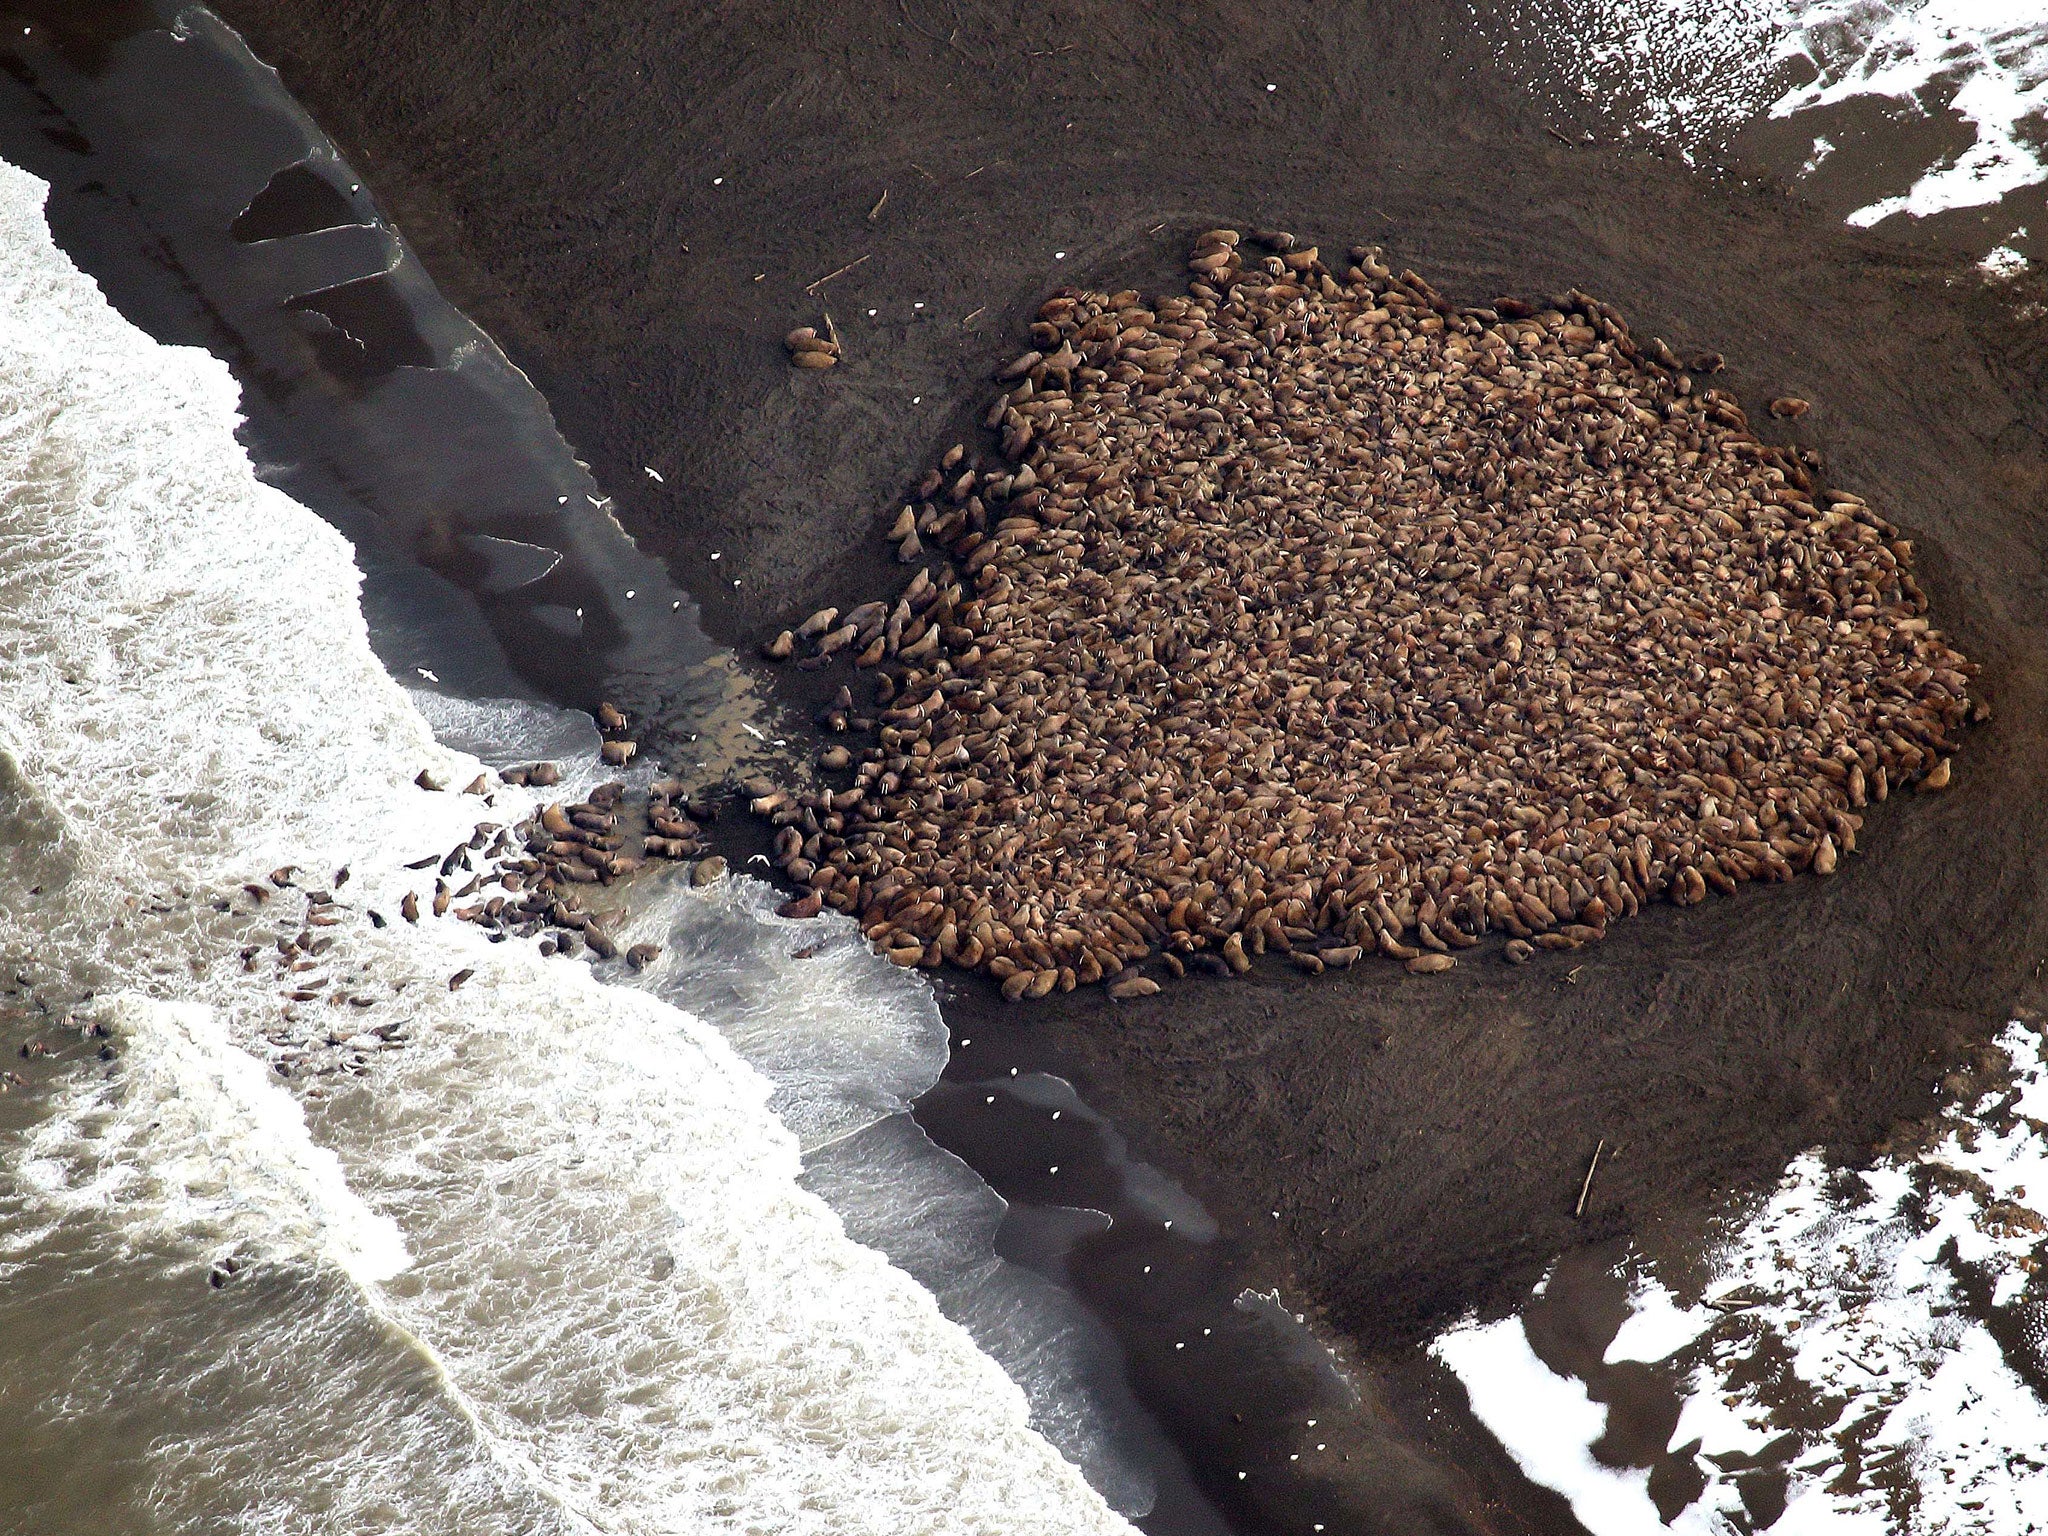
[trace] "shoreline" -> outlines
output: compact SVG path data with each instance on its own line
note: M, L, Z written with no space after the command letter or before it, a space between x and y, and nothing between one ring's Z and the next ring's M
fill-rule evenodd
M491 18L468 33L483 64L545 54L552 62L491 100L427 54L423 19L379 33L377 59L286 0L245 0L230 11L338 136L446 241L423 251L532 371L593 463L622 471L658 447L684 456L671 493L628 498L621 518L688 583L715 547L753 595L707 594L706 625L736 645L753 646L824 602L859 602L895 572L876 541L912 471L976 432L986 373L1016 351L1028 313L1055 286L1166 288L1195 230L1250 216L1323 244L1382 243L1460 302L1577 286L1612 301L1638 331L1728 356L1727 386L1752 410L1779 393L1815 400L1810 416L1760 435L1818 448L1833 482L1860 493L1914 537L1937 618L1986 669L1980 685L1997 709L1942 804L1882 807L1846 874L1646 914L1570 962L1412 980L1360 971L1310 980L1265 968L1234 984L1190 981L1116 1010L1089 996L1007 1013L986 988L948 989L954 1033L1028 1029L1086 1070L1089 1095L1263 1253L1367 1357L1408 1347L1434 1320L1515 1300L1552 1254L1767 1181L1810 1144L1857 1154L1918 1104L1928 1066L1997 1029L2048 935L2028 814L2044 793L2034 738L2048 673L2032 640L2041 454L2035 425L1987 445L1974 422L2044 419L2025 326L1932 231L1862 234L1758 181L1707 178L1646 153L1558 145L1447 9L1227 29L1140 6L1110 40L1084 27L1050 60L997 12L964 12L959 46L847 6L788 30L762 18L580 41L573 24ZM823 290L847 345L839 367L793 379L779 342L821 306L805 286L870 251L873 259ZM571 260L523 234L544 209L580 222ZM1602 1136L1614 1147L1583 1222L1570 1213L1587 1158ZM688 115L683 159L655 174L632 146L664 138ZM810 80L855 81L870 110L849 120ZM444 126L493 127L486 161ZM604 109L540 110L604 85ZM464 271L488 271L490 292L462 293ZM798 683L782 692L805 715L818 702ZM688 413L681 438L656 404Z
M434 421L460 437L454 456L431 438L397 455L371 395L308 408L304 396L321 392L320 347L305 348L277 328L260 283L220 275L239 257L208 213L237 202L236 184L258 185L273 158L326 153L316 137L280 147L254 132L250 159L204 155L158 183L174 212L155 207L137 221L106 214L104 179L120 184L120 162L77 161L74 146L60 140L37 156L32 139L8 145L55 180L51 199L73 255L128 309L155 324L169 340L227 350L243 368L249 445L296 494L351 536L366 573L364 607L395 631L416 631L401 661L387 649L384 663L409 684L408 662L431 662L443 673L426 679L448 697L518 695L537 681L577 699L643 672L647 645L602 651L606 665L518 644L522 630L492 612L493 584L452 585L417 565L393 533L434 508L418 491L477 456L473 444L506 437L535 458L496 471L505 484L530 471L525 496L540 499L567 470L568 447L528 421L534 402L496 400L504 420L446 405ZM1288 1464L1289 1447L1302 1440L1301 1420L1344 1411L1347 1389L1316 1362L1317 1345L1281 1312L1235 1305L1248 1291L1235 1248L1197 1245L1182 1255L1195 1278L1179 1314L1191 1332L1204 1317L1223 1354L1173 1384L1233 1413L1229 1458L1254 1468L1252 1487L1236 1490L1214 1465L1193 1476L1182 1451L1213 1442L1159 1434L1155 1419L1171 1388L1148 1385L1139 1404L1118 1380L1130 1420L1119 1429L1159 1487L1159 1503L1141 1522L1150 1530L1207 1536L1226 1529L1209 1498L1252 1513L1253 1529L1305 1529L1358 1517L1368 1491L1355 1479L1303 1480ZM1012 1187L999 1252L1077 1294L1072 1241L1098 1218L1058 1197L1033 1199ZM1060 1152L1070 1179L1089 1181L1083 1201L1121 1223L1142 1214L1165 1186L1156 1174L1124 1158L1116 1131L1068 1093L1069 1110L1096 1128L1101 1143ZM1168 1326L1141 1296L1116 1297L1097 1288L1094 1300L1126 1347L1159 1352ZM459 326L461 318L432 298L414 262L407 274L407 309L383 316L381 327L393 335ZM121 119L120 107L52 74L47 87L67 91L97 137ZM1002 1162L1010 1144L969 1135L950 1138L978 1169ZM672 720L702 726L706 707L687 691L679 699L651 679ZM569 528L562 574L583 580L588 540ZM1043 1069L1064 1064L1039 1060L1031 1065L1033 1083L1060 1089ZM714 829L729 841L747 822L733 813ZM275 106L259 93L232 106L261 113ZM359 360L344 358L344 376L360 386L378 374L354 375ZM745 834L730 848L737 866L755 845ZM618 553L599 550L599 575L622 564ZM557 927L545 940L542 953L576 936ZM490 628L511 636L510 652L498 650ZM686 662L699 641L685 619ZM719 761L728 780L743 759ZM1206 1215L1179 1194L1199 1225ZM503 921L520 919L508 900ZM395 243L396 230L373 226Z
M1617 189L1581 188L1574 153L1546 146L1497 101L1474 108L1483 136L1441 149L1461 111L1423 75L1424 26L1382 61L1419 117L1407 130L1420 157L1470 174L1457 207L1435 213L1428 186L1349 189L1283 161L1273 178L1307 238L1364 238L1376 198L1397 209L1401 257L1478 302L1494 290L1580 283L1619 300L1632 320L1690 314L1685 339L1729 352L1741 395L1753 406L1783 377L1832 408L1812 429L1836 473L1926 540L1935 610L1987 664L1985 685L2002 712L1963 758L1950 803L1874 816L1865 856L1835 890L1760 889L1686 913L1659 909L1570 963L1418 981L1360 973L1310 981L1267 964L1236 984L1189 981L1137 1006L1086 998L1020 1010L975 984L947 985L943 1007L956 1038L1029 1037L1244 1243L1254 1272L1309 1301L1372 1362L1394 1360L1432 1321L1513 1298L1551 1254L1772 1176L1807 1142L1861 1149L1915 1101L1926 1065L1991 1029L2046 930L2030 868L2043 849L2021 821L2044 787L2034 766L2043 667L2023 632L2041 606L2019 573L2039 520L1997 476L2001 456L1958 429L1914 433L1908 404L1932 397L1953 421L1997 411L1997 349L1979 344L1983 315L1920 302L1953 263L1836 229L1759 195L1699 188L1666 168L1623 165ZM834 212L833 240L862 235L860 216L818 190L753 227L792 269L767 300L728 250L715 280L659 270L643 292L616 269L572 275L548 252L473 226L492 200L453 145L444 163L471 203L437 219L429 167L401 163L402 113L374 132L346 97L365 75L431 76L410 34L387 65L330 36L325 78L304 64L286 77L375 177L412 188L389 202L455 298L529 370L608 484L635 486L621 520L698 594L714 635L754 642L820 601L865 595L896 569L876 555L871 524L930 446L969 437L985 369L1014 351L1019 319L1059 280L1157 287L1197 220L1199 156L1162 151L1169 185L1136 197L1129 173L1110 174L1123 208L1085 217L1059 267L973 249L950 225L961 204L930 207L888 243L932 246L910 274L944 288L948 262L972 273L948 314L996 293L976 328L954 332L907 314L871 331L841 380L789 382L778 339L806 303L795 274L829 271L822 237L809 264L801 223ZM695 460L672 495L631 478L684 435L720 446L738 466L767 466L766 515L740 493L745 478ZM1643 190L1702 247L1703 274L1678 273L1622 201ZM1849 252L1882 253L1877 318L1859 319L1852 295L1826 293ZM1507 148L1535 173L1505 204L1538 212L1518 241L1482 160ZM904 187L919 137L892 152L873 125L843 154ZM1571 1220L1569 1200L1596 1134L1620 1144L1585 1223ZM698 323L730 359L683 356L647 338L657 317L679 333ZM575 208L592 188L566 159L532 194ZM268 18L278 36L317 41L317 21L255 2L229 9ZM749 597L708 585L705 544L744 569ZM1947 341L1962 350L1901 391L1885 378ZM714 114L709 143L737 147L747 116L731 105ZM1811 384L1844 337L1874 360ZM1541 211L1568 191L1590 203L1577 222ZM1153 144L1170 126L1163 106L1133 119ZM1777 285L1769 265L1782 239L1799 270ZM1540 1528L1525 1488L1508 1529ZM1932 930L1951 911L1985 942ZM988 218L1014 221L1023 196L1011 193ZM1401 135L1389 132L1373 163L1392 163ZM1400 1379L1394 1398L1411 1403L1427 1387ZM788 147L796 128L775 122L769 144Z

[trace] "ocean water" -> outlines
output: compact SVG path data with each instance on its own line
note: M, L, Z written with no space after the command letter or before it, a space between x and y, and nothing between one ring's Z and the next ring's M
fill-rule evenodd
M767 1076L689 1005L682 941L692 923L752 924L765 965L786 937L751 885L652 899L623 920L665 929L675 973L636 990L453 922L399 922L400 897L433 876L402 865L521 818L531 802L502 784L481 797L416 787L422 769L457 787L482 766L456 746L559 750L575 726L545 709L434 704L445 743L371 654L349 545L322 521L257 479L234 435L238 395L224 365L193 349L160 346L119 318L51 242L36 180L7 167L0 178L0 945L10 1027L105 1036L11 1102L0 1152L0 1324L9 1354L0 1453L20 1530L1077 1532L1128 1528L1033 1425L1027 1396L911 1276L859 1242L803 1180L803 1152L890 1123L944 1053L934 1011L843 934L802 965L822 1028ZM738 1016L752 972L721 984Z

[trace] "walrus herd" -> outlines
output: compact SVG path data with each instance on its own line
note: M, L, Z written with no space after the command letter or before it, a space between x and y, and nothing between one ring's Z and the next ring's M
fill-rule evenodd
M707 886L725 875L726 859L705 850L702 824L717 819L718 800L709 789L690 790L677 778L654 779L637 797L622 780L596 784L579 801L544 800L516 827L485 820L444 855L430 855L406 866L421 871L438 867L429 909L433 917L453 916L482 927L493 941L537 937L541 954L573 956L584 950L603 960L622 953L610 931L623 912L587 906L585 895L625 880L652 860L688 863L692 885ZM594 717L602 733L598 761L608 767L623 767L639 754L626 713L608 701L598 704ZM514 787L549 789L564 781L559 764L540 762L499 771L498 781ZM623 952L633 970L643 970L659 956L660 945L638 943ZM400 900L400 917L410 924L421 921L420 894L407 892ZM489 797L490 776L481 774L462 793ZM416 782L426 790L447 788L423 771ZM383 926L381 915L370 913L372 923Z
M1314 972L1378 951L1425 973L1500 932L1508 959L1583 944L1658 896L1688 905L1746 880L1829 874L1856 845L1862 807L1906 783L1945 785L1975 668L1929 624L1908 541L1857 496L1819 485L1814 455L1758 441L1735 398L1702 382L1720 363L1634 337L1614 309L1576 290L1549 302L1460 307L1363 246L1339 270L1285 233L1216 229L1195 243L1185 296L1062 290L1043 305L985 418L1000 447L983 462L956 445L887 519L888 537L916 571L897 599L821 611L765 648L812 669L846 661L875 673L871 711L843 687L821 718L873 737L821 755L830 788L756 793L752 809L777 824L776 862L807 894L785 911L843 910L898 964L986 970L1012 999L1103 981L1120 997L1157 990L1134 964L1159 950L1165 970L1243 971L1269 947Z

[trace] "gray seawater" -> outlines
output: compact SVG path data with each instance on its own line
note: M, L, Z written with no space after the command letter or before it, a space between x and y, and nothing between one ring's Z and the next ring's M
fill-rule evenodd
M353 551L327 524L258 478L236 437L239 395L222 364L129 327L50 243L38 182L8 167L0 189L0 966L8 1046L32 1046L0 1107L0 1529L53 1530L1113 1530L1125 1527L1039 1423L1128 1508L1147 1495L1087 1399L1066 1396L1095 1340L1060 1297L1010 1298L964 1328L804 1187L804 1154L885 1126L895 1145L863 1189L862 1236L918 1230L930 1275L1003 1272L986 1247L988 1192L909 1128L905 1106L944 1064L945 1035L928 990L865 952L845 925L777 991L799 939L755 882L648 890L623 921L670 940L672 955L644 992L449 923L395 922L411 861L526 813L520 791L432 794L412 784L422 767L462 784L483 764L588 748L589 723L520 699L459 701L401 690L373 653ZM1019 1380L976 1345L1023 1323ZM927 1215L972 1209L947 1249ZM716 998L729 1036L689 1005Z

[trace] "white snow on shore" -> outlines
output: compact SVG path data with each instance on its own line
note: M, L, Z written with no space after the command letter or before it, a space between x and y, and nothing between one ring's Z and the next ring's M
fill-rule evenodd
M1780 96L1770 110L1778 118L1860 97L1883 98L1954 113L1974 131L1974 142L1960 154L1928 168L1906 193L1874 202L1852 213L1847 222L1863 228L1901 212L1918 217L1996 202L2008 193L2048 179L2048 12L2023 0L1934 0L1888 8L1861 0L1796 0L1787 13L1794 26L1779 42L1777 58L1809 64L1817 78Z
M1866 227L1902 212L1917 217L1993 203L2014 190L2048 181L2048 11L2036 0L1569 0L1559 8L1522 0L1503 0L1473 13L1504 25L1506 32L1540 38L1559 65L1568 97L1599 112L1619 130L1675 141L1689 157L1722 151L1738 128L1765 116L1779 119L1856 100L1891 103L1921 116L1950 114L1974 136L1963 150L1917 170L1907 190L1855 209L1847 222ZM1805 172L1811 175L1835 146L1822 140Z
M1531 1349L1519 1318L1511 1317L1488 1324L1455 1329L1436 1340L1431 1349L1467 1386L1475 1416L1500 1440L1531 1480L1565 1495L1575 1517L1592 1536L1637 1536L1661 1527L1661 1519L1648 1493L1649 1469L1608 1467L1596 1460L1590 1448L1606 1432L1607 1407L1591 1400L1582 1381L1553 1372ZM1721 1528L1687 1518L1673 1530L1713 1532Z
M1683 1303L1651 1273L1638 1274L1627 1319L1604 1358L1662 1363L1683 1405L1665 1457L1695 1468L1706 1484L1667 1528L1702 1533L1740 1530L1742 1473L1760 1465L1784 1481L1785 1510L1763 1529L1781 1533L2019 1536L2048 1528L2048 1409L2021 1373L2042 1380L2048 1287L2037 1280L2048 1199L2048 1066L2037 1032L2015 1023L1997 1042L2013 1061L2012 1087L1946 1119L1933 1145L1854 1174L1832 1167L1817 1151L1798 1158L1762 1206L1734 1225L1711 1256L1713 1280ZM1464 1383L1475 1411L1532 1480L1563 1493L1593 1536L1619 1536L1665 1528L1648 1499L1651 1468L1605 1466L1590 1451L1606 1430L1608 1412L1581 1381L1556 1373L1535 1356L1518 1317L1451 1329L1431 1349Z

